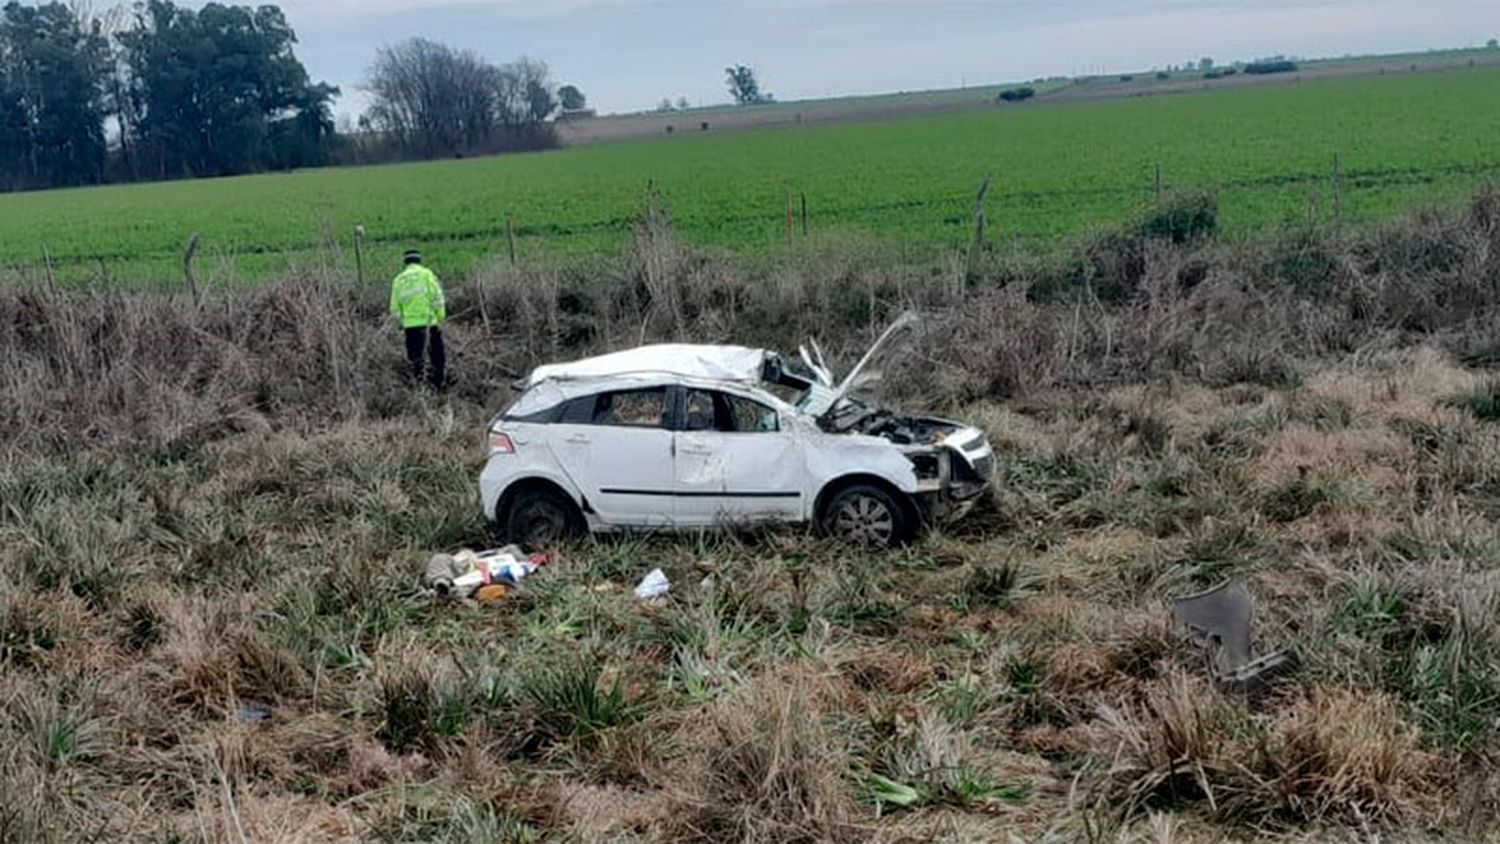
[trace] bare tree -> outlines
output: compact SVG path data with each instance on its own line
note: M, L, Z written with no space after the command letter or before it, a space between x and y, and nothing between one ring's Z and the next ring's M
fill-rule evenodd
M500 123L514 129L537 126L550 118L559 106L545 62L523 57L497 69L495 78Z
M381 46L369 75L368 89L374 101L367 115L369 125L400 148L426 157L478 150L493 140L497 126L497 69L486 63L478 54L415 37L395 45Z
M361 125L379 137L375 143L402 155L424 157L541 148L555 144L556 136L548 122L560 106L545 63L525 57L499 67L489 63L476 53L418 38L380 48L366 86L374 102L361 119Z

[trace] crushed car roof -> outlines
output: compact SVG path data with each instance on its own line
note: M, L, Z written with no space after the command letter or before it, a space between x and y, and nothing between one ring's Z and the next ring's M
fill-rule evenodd
M547 381L589 380L644 375L669 375L687 378L755 383L761 380L768 351L743 347L684 344L659 344L636 348L562 364L547 365L536 368L527 380L527 387Z

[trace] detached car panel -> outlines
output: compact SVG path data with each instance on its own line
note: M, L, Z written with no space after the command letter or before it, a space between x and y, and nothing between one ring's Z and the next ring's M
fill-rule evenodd
M942 419L902 416L867 405L852 395L860 370L836 386L816 358L807 362L813 376L797 375L776 354L737 346L657 345L535 370L523 384L521 396L491 425L491 455L479 481L485 513L510 540L542 546L584 531L687 529L758 523L810 524L852 542L894 544L909 538L923 523L942 523L961 516L987 489L994 467L993 452L982 431ZM791 404L771 393L770 384L799 390L799 402Z

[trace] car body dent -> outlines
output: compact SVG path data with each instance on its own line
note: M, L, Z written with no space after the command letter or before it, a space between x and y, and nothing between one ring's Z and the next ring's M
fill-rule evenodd
M815 436L819 447L806 450L808 472L816 488L813 493L814 498L821 494L829 484L851 476L873 476L887 483L899 492L909 495L919 493L920 487L913 464L900 450L893 448L889 442L874 436L829 434L820 432Z
M733 382L754 384L759 381L768 351L735 346L708 346L688 344L655 344L588 358L570 363L546 365L536 368L523 383L523 387L533 387L545 382L559 383L598 380L607 378L668 376L674 379L685 378L722 383Z

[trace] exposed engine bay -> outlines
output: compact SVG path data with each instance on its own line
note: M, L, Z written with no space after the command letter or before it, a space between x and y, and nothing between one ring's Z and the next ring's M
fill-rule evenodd
M831 433L858 433L881 437L901 446L918 446L941 445L945 439L962 427L956 423L928 417L903 416L888 410L872 408L859 402L847 401L819 421L822 428Z
M936 507L971 501L986 488L994 470L994 456L986 437L977 429L957 422L925 416L909 416L875 406L861 398L858 391L877 382L881 376L874 367L883 353L888 353L897 337L916 323L914 314L905 314L890 326L846 377L839 382L815 342L798 349L803 371L794 371L782 357L770 354L764 364L762 381L797 392L796 406L816 419L819 429L832 434L856 434L879 437L898 447L912 463L918 480L937 491Z
M913 464L919 479L943 481L953 492L964 497L978 492L988 480L993 470L993 457L988 452L987 440L977 431L956 422L930 417L902 415L892 411L871 407L858 399L846 398L819 419L820 428L830 433L850 433L881 437L900 447Z

